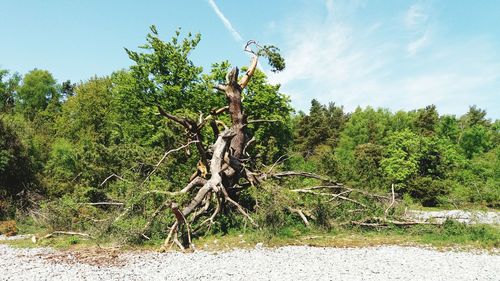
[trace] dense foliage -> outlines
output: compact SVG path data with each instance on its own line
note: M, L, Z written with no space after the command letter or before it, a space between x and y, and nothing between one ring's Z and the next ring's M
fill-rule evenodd
M187 150L172 154L159 166L155 165L164 152L187 143L183 128L159 115L159 107L171 113L196 119L214 109L225 105L225 98L213 90L213 86L223 82L230 65L227 61L213 64L208 72L190 61L189 55L200 41L200 35L182 37L178 30L169 42L162 42L154 25L139 51L125 50L134 64L129 69L117 71L105 77L93 77L76 85L68 81L58 84L49 71L34 69L23 76L0 69L0 219L14 216L23 207L35 205L51 214L40 218L46 224L60 228L92 227L94 221L101 221L117 207L85 205L100 202L123 202L138 216L131 216L122 222L107 226L106 231L116 227L122 232L142 226L162 201L160 194L144 199L144 193L155 191L167 192L179 189L194 171L198 157L189 157L197 151ZM487 120L485 111L473 106L464 116L440 115L434 105L413 111L393 113L385 109L358 108L350 114L334 103L323 105L313 99L309 113L294 114L288 97L280 92L280 86L268 84L265 73L257 70L244 93L245 110L249 120L267 120L273 122L250 122L246 129L257 141L248 149L259 158L255 166L269 167L279 159L286 168L319 173L362 190L387 194L394 187L399 197L410 203L428 206L485 206L497 208L500 201L500 121ZM286 223L289 213L283 206L294 200L291 194L270 184L244 193L242 197L256 206L255 218L263 225L278 227ZM310 206L318 224L329 227L329 218L347 215L340 208L330 209L319 200L305 198L304 205ZM261 50L276 70L282 70L285 64L276 47L265 47ZM151 234L164 233L165 218L152 226ZM238 222L238 218L229 218L215 230L224 230ZM303 182L291 180L283 184L300 187ZM202 140L210 145L213 139ZM156 174L148 176L156 168ZM142 200L146 205L136 204Z
M342 108L334 105L324 106L313 99L309 115L302 113L296 116L295 142L300 148L302 155L308 158L321 171L353 186L370 190L388 191L393 184L398 193L409 200L420 203L425 206L434 206L439 205L453 207L472 205L479 205L497 207L500 200L500 177L499 120L493 122L486 118L486 112L472 105L464 116L445 115L439 116L436 107L432 105L422 109L407 112L401 111L392 113L384 109L358 108L353 113L344 113Z

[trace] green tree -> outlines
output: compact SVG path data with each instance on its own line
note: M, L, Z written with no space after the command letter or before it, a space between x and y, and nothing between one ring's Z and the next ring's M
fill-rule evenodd
M140 53L126 49L127 55L136 63L131 68L132 74L137 81L137 85L141 90L138 94L150 105L154 106L159 105L169 112L179 109L184 108L198 110L201 105L195 103L194 97L197 93L195 85L199 81L202 68L195 66L193 62L188 58L190 54L198 44L201 38L199 34L192 36L190 32L187 37L183 39L180 38L180 30L176 31L170 42L165 42L160 39L158 32L155 26L150 27L151 32L147 36L147 43L139 48L149 51Z
M267 78L263 72L256 70L249 84L245 93L244 100L249 123L248 128L250 137L254 137L257 141L257 143L252 151L253 155L261 155L261 162L268 163L277 160L277 158L285 154L292 141L291 114L293 110L290 104L290 98L280 92L280 85L272 85L268 83Z
M213 91L214 86L223 83L230 66L228 62L213 64L210 72L202 75L202 68L194 65L189 56L201 39L199 34L194 35L188 34L186 38L181 38L179 29L169 42L162 41L159 37L158 31L152 26L145 45L140 47L150 52L144 53L127 50L128 55L135 63L131 68L130 75L123 73L115 76L119 89L117 93L118 99L131 108L130 114L132 118L140 118L148 128L135 128L137 133L149 141L151 145L160 145L165 148L173 146L183 134L174 126L165 127L165 122L174 123L158 115L158 108L175 115L186 117L192 120L198 120L200 114L206 114L213 110L223 107L226 103L226 97ZM247 133L263 143L258 146L249 148L260 154L263 162L271 161L284 152L291 140L290 118L291 108L289 98L279 92L279 86L270 85L264 73L256 70L248 86L243 93L246 106L245 113L251 123L246 126ZM214 140L209 137L203 140L207 144ZM223 115L222 120L228 120ZM252 120L261 120L253 123Z
M316 147L320 145L328 145L334 147L337 145L341 131L348 117L345 113L344 115L343 107L336 106L335 103L331 103L327 106L320 104L317 100L313 99L311 103L310 111L308 115L301 116L296 126L296 135L295 139L301 150L304 155L312 155Z
M370 143L361 144L356 147L354 151L354 157L355 161L354 163L355 171L359 180L360 184L369 189L379 189L384 183L383 175L381 169L380 163L383 158L383 146Z
M12 128L6 125L0 117L0 219L6 216L12 216L13 214L9 212L2 207L4 202L12 198L19 197L20 192L24 189L31 189L32 185L36 184L35 172L28 151Z
M340 135L340 139L338 145L334 151L334 158L337 165L334 166L336 170L331 172L336 174L339 179L346 181L355 181L357 177L357 173L354 167L355 157L354 152L357 146L369 143L375 145L382 145L387 134L391 133L391 115L389 111L385 109L379 109L375 110L369 106L364 110L358 107L351 115Z
M467 127L471 127L476 125L489 126L490 122L486 117L487 112L484 110L479 108L475 105L469 107L469 111L463 116L462 115L462 119L465 123Z
M460 133L459 122L455 116L453 115L445 115L440 118L437 128L437 133L440 138L444 138L449 140L454 143L457 143Z
M436 125L438 124L439 116L435 105L430 105L422 109L418 110L414 125L418 132L426 136L434 134Z
M17 91L16 102L23 113L32 121L38 112L43 111L48 107L50 102L59 103L59 94L57 90L56 82L51 73L45 70L34 69L25 75L22 82Z
M465 156L470 159L475 155L488 151L491 147L491 141L490 143L491 137L490 132L487 128L482 125L473 125L472 127L465 129L463 133L460 141L460 145L463 150Z
M397 189L404 189L409 179L416 175L419 169L419 160L420 156L419 151L419 140L416 134L408 130L397 132L388 137L388 143L384 151L385 157L381 161L381 166L386 176L391 181L389 182L396 184Z
M0 113L4 112L8 110L14 106L14 97L20 81L21 77L19 74L15 73L9 76L9 71L0 69Z

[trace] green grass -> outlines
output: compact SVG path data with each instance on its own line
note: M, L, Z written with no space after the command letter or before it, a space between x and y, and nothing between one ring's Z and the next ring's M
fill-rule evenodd
M235 248L253 248L258 243L262 243L268 247L276 247L290 245L304 245L324 247L361 247L383 245L412 245L431 246L439 248L478 249L492 250L500 247L500 230L499 226L477 225L468 226L455 222L449 221L441 226L420 225L406 228L394 227L376 230L372 229L333 229L329 231L323 231L319 229L313 229L286 227L275 232L257 231L250 231L243 233L230 233L224 236L216 235L195 239L194 242L197 248L209 250L225 250Z
M291 245L305 245L323 247L362 247L384 245L400 245L431 246L444 249L449 248L468 250L474 249L497 250L500 246L500 227L487 225L466 225L452 221L448 221L441 226L421 225L403 228L399 227L391 227L378 229L354 228L334 228L330 230L325 230L317 228L307 228L303 226L295 226L284 227L273 231L241 230L233 230L224 235L211 235L203 237L194 238L193 242L197 249L212 251L230 250L236 248L254 248L256 244L261 243L266 247L275 247ZM52 238L42 239L35 244L30 239L9 241L0 241L0 243L7 244L17 247L52 247L58 249L81 249L98 246L107 247L118 244L111 239L86 239L76 236L59 236ZM157 250L164 242L159 238L147 241L140 245L127 245L121 248L129 250ZM26 227L21 225L19 229L28 230L37 230L31 226ZM45 229L43 232L38 232L37 236L40 237L47 233Z

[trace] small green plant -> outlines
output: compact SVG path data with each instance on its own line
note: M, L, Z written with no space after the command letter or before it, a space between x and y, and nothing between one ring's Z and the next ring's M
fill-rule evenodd
M68 243L71 245L75 245L80 243L80 239L78 237L72 236L70 238L69 236Z

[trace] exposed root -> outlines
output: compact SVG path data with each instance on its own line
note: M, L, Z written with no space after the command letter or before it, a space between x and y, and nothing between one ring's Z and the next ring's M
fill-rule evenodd
M240 204L235 201L231 198L229 196L227 192L224 187L221 187L221 191L222 191L225 197L225 201L226 200L237 208L237 209L242 215L248 219L253 226L258 227L257 223L255 223L255 222Z
M214 220L216 216L220 213L221 209L221 205L222 205L221 201L219 197L216 197L217 201L216 207L214 211L210 217L201 222L197 228L194 232L195 233L201 229L202 227L208 223L208 229L209 231L211 227L215 222Z

